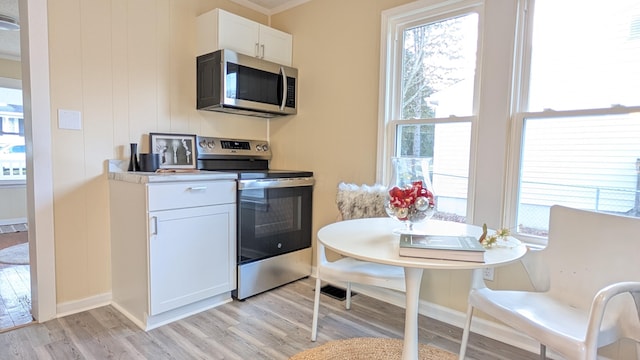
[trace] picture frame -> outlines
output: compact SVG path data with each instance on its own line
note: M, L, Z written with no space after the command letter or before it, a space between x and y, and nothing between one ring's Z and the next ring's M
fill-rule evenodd
M160 160L159 169L196 169L197 162L196 151L196 135L192 134L155 133L154 133L149 133L150 151L152 153L159 154Z

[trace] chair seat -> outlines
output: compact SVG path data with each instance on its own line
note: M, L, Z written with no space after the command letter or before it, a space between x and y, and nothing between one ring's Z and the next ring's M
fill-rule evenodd
M635 343L636 359L640 360L640 269L637 265L640 243L637 239L640 232L640 219L624 216L571 208L554 204L550 209L548 243L536 256L539 267L532 280L545 280L541 283L535 282L534 287L545 288L544 292L526 291L494 290L487 288L480 270L474 271L465 326L461 343L460 359L464 359L474 310L479 310L540 342L540 353L543 360L548 347L566 359L581 360L597 360L599 348L627 338ZM628 358L633 349L619 343L615 350L619 353L617 358Z
M550 346L560 353L566 356L584 353L584 344L589 316L588 311L575 308L554 299L544 293L536 293L520 291L496 291L486 288L472 290L469 297L469 304L500 320L508 319L507 325L526 333L541 343ZM605 316L602 323L598 346L603 346L613 342L618 338L618 330L613 316ZM544 309L543 313L540 309Z
M345 257L338 260L330 262L325 262L319 271L321 271L321 279L329 281L353 282L363 284L379 286L405 292L405 284L404 269L400 267L362 261L353 258Z

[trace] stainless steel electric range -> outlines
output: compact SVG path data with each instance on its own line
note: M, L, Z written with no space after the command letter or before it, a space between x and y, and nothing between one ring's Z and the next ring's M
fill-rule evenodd
M283 170L270 169L271 150L267 141L198 137L197 146L198 170L229 171L237 173L238 178L237 205L237 288L232 295L240 300L310 275L311 271L311 237L313 173L309 171Z

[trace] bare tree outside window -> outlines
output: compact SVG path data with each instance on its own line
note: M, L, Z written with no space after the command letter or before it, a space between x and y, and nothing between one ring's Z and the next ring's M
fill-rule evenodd
M473 81L475 73L477 30L477 14L472 13L466 15L407 29L403 33L402 92L401 119L429 119L447 117L455 113L443 114L454 110L457 116L470 115L473 96ZM406 155L432 157L435 133L435 124L401 125L400 155Z
M479 14L473 10L463 14L458 13L443 19L439 13L434 21L426 17L423 23L416 26L414 22L402 31L401 60L401 78L397 80L399 85L400 104L396 110L399 118L392 121L396 129L395 154L402 156L428 157L433 159L430 174L438 200L436 218L465 222L466 216L471 127L470 117L474 115L473 110ZM451 115L468 118L462 121L451 120Z

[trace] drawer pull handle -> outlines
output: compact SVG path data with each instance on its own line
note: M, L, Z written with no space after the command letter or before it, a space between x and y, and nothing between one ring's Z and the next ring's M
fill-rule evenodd
M204 191L208 188L205 186L197 186L195 187L189 187L188 190L191 191Z
M158 233L158 220L156 216L152 216L154 217L151 217L150 226L150 234L153 235L157 235Z

